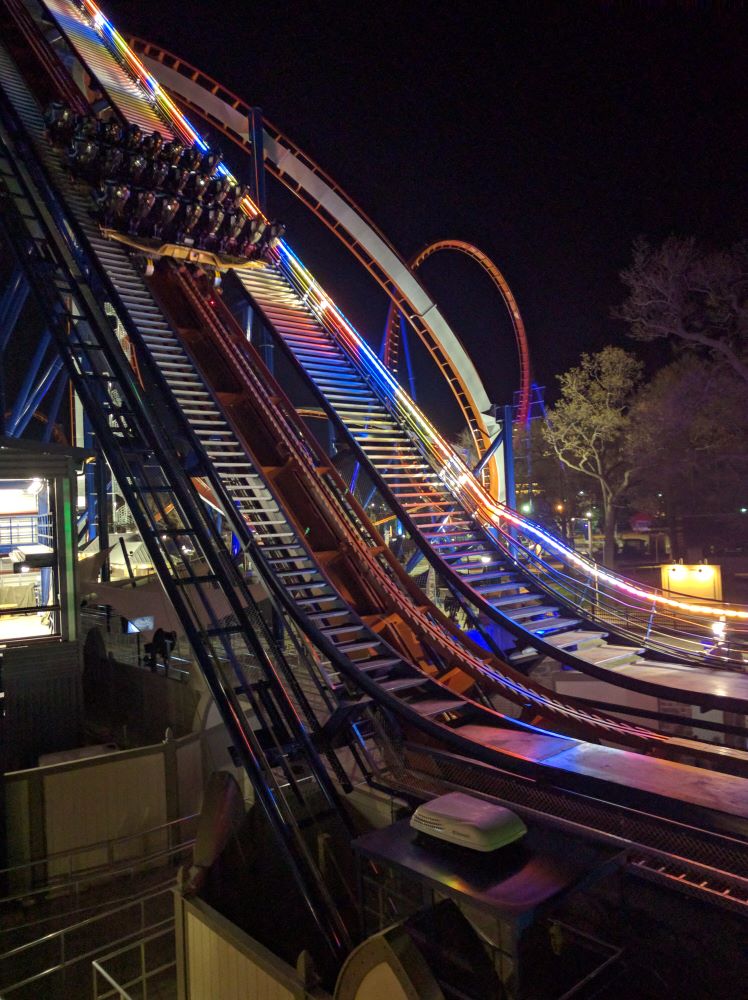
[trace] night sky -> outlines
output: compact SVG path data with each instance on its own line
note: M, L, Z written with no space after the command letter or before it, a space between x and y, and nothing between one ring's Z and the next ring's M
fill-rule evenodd
M224 2L105 0L104 8L121 31L134 31L180 54L263 110L268 118L314 158L357 200L406 257L436 238L453 237L476 243L498 263L517 297L528 330L536 377L552 397L555 374L577 361L580 352L612 342L626 343L624 328L610 319L610 309L623 295L616 273L628 262L632 240L641 233L656 242L671 233L697 236L716 246L748 237L745 189L748 92L745 55L748 15L744 6L671 3L503 3L495 6L461 3L359 4ZM445 254L424 266L423 278L473 355L494 400L507 402L518 379L510 326L496 294L474 264ZM289 223L289 241L365 336L378 343L386 307L382 295L319 224L273 184L269 209ZM445 390L419 365L419 397L432 413ZM649 349L650 363L668 359L662 348Z

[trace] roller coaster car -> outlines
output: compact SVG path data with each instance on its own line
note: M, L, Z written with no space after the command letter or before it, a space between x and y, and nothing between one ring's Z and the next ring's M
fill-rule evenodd
M157 239L135 236L103 226L99 229L105 238L122 243L145 257L145 273L149 276L153 273L154 259L168 257L187 263L197 264L217 275L234 267L259 268L265 266L262 260L249 260L243 257L221 254L181 244L164 243Z

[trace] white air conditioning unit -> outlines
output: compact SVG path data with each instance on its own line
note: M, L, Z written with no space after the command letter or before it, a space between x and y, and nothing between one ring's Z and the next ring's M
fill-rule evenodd
M419 832L444 841L469 848L476 851L489 852L516 842L528 831L519 816L504 807L476 798L461 792L455 792L438 797L416 809L410 820L410 827Z

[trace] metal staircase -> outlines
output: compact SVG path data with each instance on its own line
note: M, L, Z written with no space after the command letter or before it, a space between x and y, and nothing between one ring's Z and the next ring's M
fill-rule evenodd
M25 268L36 299L43 307L60 352L168 594L183 623L197 659L300 888L312 920L336 959L346 952L346 933L335 901L330 898L301 828L316 819L305 806L321 797L330 816L339 815L337 796L316 747L320 740L328 751L368 699L399 740L418 738L420 752L430 760L442 745L460 761L470 758L523 790L547 784L587 803L601 797L616 813L646 809L653 824L665 827L691 817L711 830L727 831L742 847L746 826L740 811L741 782L722 774L717 804L701 791L703 771L556 736L505 718L438 685L381 635L332 586L319 550L308 547L303 522L293 527L277 496L285 467L254 461L228 415L237 399L220 384L208 381L125 252L103 242L88 216L85 190L74 185L47 141L39 111L10 59L0 50L4 98L0 109L1 173L6 193L5 236ZM375 399L357 398L345 407L358 382L348 374L349 360L327 353L348 421L366 431L366 422L389 458L403 459L392 480L429 537L460 570L444 564L455 580L470 579L482 539L468 520L458 527L445 523L450 502L438 476L423 469L400 425L389 426L389 410ZM226 521L238 531L284 618L293 622L337 671L351 697L331 706L337 724L320 733L298 719L305 692L249 593L247 582L206 504L199 483L207 482ZM108 302L139 355L137 372L132 368L108 320ZM579 708L575 718L604 737L613 722ZM537 708L536 691L507 675L498 678ZM428 635L438 651L466 659L435 630ZM98 71L127 93L108 54ZM668 739L628 727L631 735L666 748ZM561 716L568 712L562 700L547 698L544 708ZM103 60L101 39L92 31L94 55ZM57 2L51 6L73 12L76 6ZM684 787L673 788L674 767Z
M297 284L292 266L281 255L275 265L237 269L233 272L247 298L279 340L297 371L303 376L341 432L345 434L381 492L432 566L439 572L476 627L481 615L498 627L483 630L489 646L517 666L547 656L597 678L654 696L703 705L703 700L685 685L683 690L608 669L626 659L634 665L652 665L652 661L639 658L646 644L628 635L622 619L606 628L590 614L595 594L570 579L565 580L565 601L539 578L536 564L509 534L491 533L456 499L454 485L460 478L447 461L438 472L407 417L389 397L391 386L382 387L379 374L350 342L345 342ZM743 699L715 696L713 706L735 711L746 708ZM658 649L657 628L650 629L646 645ZM607 655L607 637L621 635L621 641Z
M46 317L69 374L131 510L164 587L178 615L257 796L287 858L314 925L335 961L346 953L349 941L345 925L302 835L296 813L304 810L310 778L330 814L340 814L337 794L310 737L289 700L284 683L289 683L282 655L263 622L246 585L184 467L184 449L191 436L190 427L153 392L142 392L121 350L103 305L110 300L133 341L142 334L169 353L157 312L127 259L102 247L112 281L85 245L87 207L83 194L74 189L46 139L42 116L8 55L0 49L0 71L3 83L0 167L6 202L3 219L6 238L27 270L28 281ZM292 762L304 760L304 784L300 782ZM59 203L59 192L70 200L68 207ZM196 407L202 420L208 419L204 408ZM122 308L124 299L134 316Z

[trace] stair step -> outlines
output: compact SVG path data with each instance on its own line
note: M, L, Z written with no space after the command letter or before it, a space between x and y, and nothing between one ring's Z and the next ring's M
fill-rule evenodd
M544 632L556 632L579 624L580 619L567 618L548 618L536 622L530 623L524 626L528 631L536 634L540 634Z
M507 615L516 621L520 621L541 615L546 616L559 612L557 606L528 605L521 608L516 608L506 611Z
M356 662L357 669L366 673L373 673L379 670L385 670L402 663L403 661L397 658L392 658L384 657L382 658L376 658L366 661Z
M469 703L459 699L443 699L441 700L425 700L410 703L413 708L422 716L426 718L432 718L445 712L453 712L457 711Z
M594 647L602 645L607 633L603 632L589 631L570 631L557 636L551 636L547 638L547 642L557 648L562 649L570 649L574 648L579 649Z
M592 646L578 651L579 658L594 665L608 667L619 666L633 663L644 650L640 648L611 645L604 644L599 646Z
M501 598L491 600L492 606L496 608L507 608L527 601L536 600L541 600L543 596L528 591L524 591L519 593L511 594Z
M411 677L382 681L379 686L384 690L391 693L400 692L417 688L425 684L427 679L424 677Z

